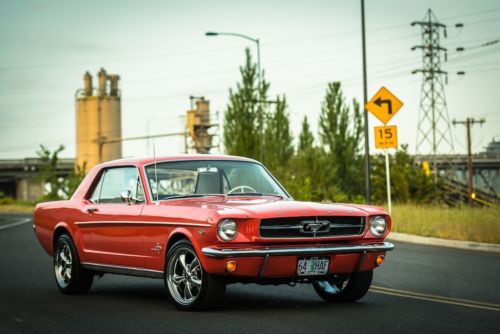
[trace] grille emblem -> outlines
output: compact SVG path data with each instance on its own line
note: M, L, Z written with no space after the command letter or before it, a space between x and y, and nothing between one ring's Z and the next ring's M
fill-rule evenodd
M315 238L317 233L326 233L330 231L330 222L327 220L318 220L316 216L316 220L311 220L301 221L300 224L300 232L310 234L308 233L312 233Z

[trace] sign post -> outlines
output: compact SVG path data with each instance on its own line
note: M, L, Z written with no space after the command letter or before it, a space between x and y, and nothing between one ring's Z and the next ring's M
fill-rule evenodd
M388 206L388 210L391 215L392 212L391 196L390 179L390 175L389 156L388 151L389 150L385 149L385 156L386 174L386 178L387 194Z
M375 147L378 149L383 149L385 154L386 179L388 210L390 214L392 210L392 204L390 182L390 167L388 150L391 148L397 148L398 144L397 126L386 126L389 121L399 110L402 107L403 103L383 86L364 107L369 111L385 125L385 126L379 126L374 128L375 142Z
M383 149L385 156L386 178L388 210L390 214L392 210L391 192L390 185L390 169L388 148L397 148L398 144L397 126L380 126L374 128L375 140L375 147L378 149Z

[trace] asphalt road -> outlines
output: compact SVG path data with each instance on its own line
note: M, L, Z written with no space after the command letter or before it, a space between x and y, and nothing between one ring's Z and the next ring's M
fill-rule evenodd
M32 223L25 220L26 216L1 215L0 220L0 333L140 333L335 333L427 333L497 333L500 326L500 254L494 254L397 243L394 251L388 254L386 263L376 271L372 289L360 302L349 304L330 304L322 301L310 285L284 286L232 285L228 287L225 299L219 307L209 312L190 313L177 311L167 298L161 280L109 275L95 281L90 293L84 296L66 296L59 293L54 281L50 257L42 250L32 231Z

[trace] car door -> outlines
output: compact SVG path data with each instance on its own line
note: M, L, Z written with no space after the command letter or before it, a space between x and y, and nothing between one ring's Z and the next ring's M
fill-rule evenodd
M144 195L137 168L133 166L106 168L100 175L99 179L89 197L87 203L83 208L85 220L76 223L80 229L86 261L98 265L105 265L139 268L144 266L141 215L144 205ZM125 191L129 193L130 200L124 202L121 195Z

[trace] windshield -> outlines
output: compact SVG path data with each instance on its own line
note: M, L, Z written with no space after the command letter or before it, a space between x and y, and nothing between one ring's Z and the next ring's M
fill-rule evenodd
M155 164L148 165L145 169L153 200L184 197L194 197L212 194L218 194L231 196L242 195L260 196L265 195L273 195L288 198L287 194L266 170L260 165L256 163L243 161L222 161L218 160L206 161L182 161L162 162Z

